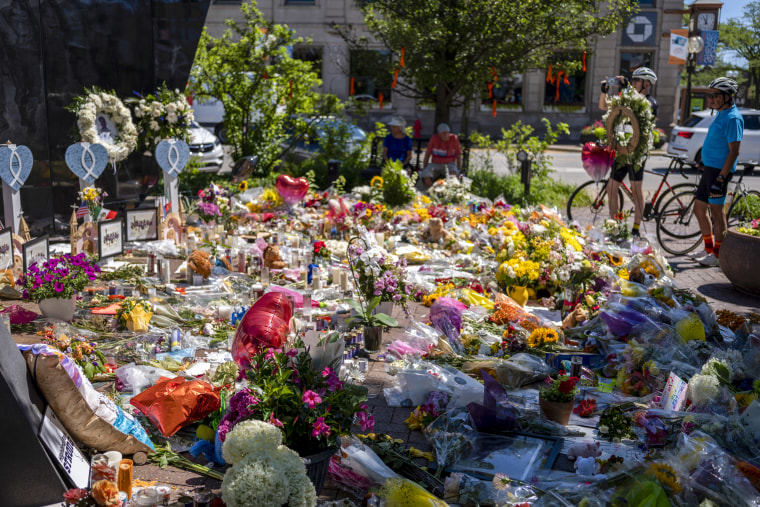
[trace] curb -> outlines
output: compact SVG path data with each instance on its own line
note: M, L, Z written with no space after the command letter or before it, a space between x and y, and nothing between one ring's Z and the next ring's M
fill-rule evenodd
M557 144L554 145L550 145L547 149L549 151L572 152L581 153L583 145ZM653 150L650 153L650 155L655 156L667 156L667 144L666 144L659 149Z

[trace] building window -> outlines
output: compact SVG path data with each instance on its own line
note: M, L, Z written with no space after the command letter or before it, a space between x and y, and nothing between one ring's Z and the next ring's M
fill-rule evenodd
M585 111L586 96L586 78L585 61L582 55L571 55L570 58L577 58L578 69L574 70L561 62L566 61L567 56L550 65L546 70L545 83L544 110L549 111L572 112L580 112Z
M622 52L620 59L620 75L630 79L633 71L640 67L646 67L653 68L653 53L649 52L642 53Z
M314 5L316 4L315 0L285 0L285 5Z
M650 8L655 7L655 1L653 0L639 0L639 2L638 2L640 7Z
M322 79L322 65L323 61L322 54L323 54L322 47L307 45L297 45L293 47L292 56L295 60L296 59L312 63L312 70L317 73L320 80Z
M349 92L353 99L358 101L375 102L379 105L380 101L387 105L391 99L391 88L393 76L391 72L391 52L387 50L352 50L350 53Z
M496 109L497 110L522 110L523 82L523 77L521 74L517 75L501 75L496 73L496 79L491 81L482 94L481 111Z

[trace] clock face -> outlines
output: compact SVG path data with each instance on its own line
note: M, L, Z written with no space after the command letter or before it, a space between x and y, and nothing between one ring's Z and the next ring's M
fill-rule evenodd
M715 13L699 13L697 20L697 28L700 30L714 30L716 17Z

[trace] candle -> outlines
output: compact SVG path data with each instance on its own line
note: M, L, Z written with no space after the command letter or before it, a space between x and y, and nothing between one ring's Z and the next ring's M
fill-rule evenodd
M308 317L312 315L312 300L311 293L308 292L303 295L303 315Z
M394 237L393 238L392 236L388 238L388 248L390 251L394 251L395 249L395 245L396 241Z
M220 305L218 308L218 315L220 319L229 320L231 317L233 308L229 305Z
M265 266L263 266L261 270L261 280L263 284L268 285L269 283L269 277L270 273L269 272L269 268Z
M384 244L384 233L380 232L378 232L375 234L378 245L382 247Z
M317 291L317 290L321 290L321 272L322 271L317 268L315 268L313 272L312 283L312 290Z
M340 282L341 273L341 269L338 267L333 267L332 270L332 274L333 284L338 285Z
M128 497L131 497L132 491L133 467L133 461L129 459L122 459L119 465L119 468L117 474L117 486L119 491L124 491Z
M144 488L137 492L135 499L135 505L142 507L153 507L157 504L158 500L158 494L154 487L147 487L149 488Z
M341 271L340 276L340 287L341 291L346 292L348 289L348 273L344 271Z

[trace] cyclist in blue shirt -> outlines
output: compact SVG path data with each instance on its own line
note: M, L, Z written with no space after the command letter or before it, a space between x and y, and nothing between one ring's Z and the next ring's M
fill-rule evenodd
M382 156L384 165L388 160L393 161L400 160L404 166L410 163L412 151L412 139L405 133L405 122L403 118L395 117L387 124L391 129L391 133L386 136L383 142L383 152Z
M744 120L734 103L734 97L739 87L735 80L721 76L710 83L707 95L707 104L717 115L710 126L702 148L702 173L696 194L694 213L699 223L706 251L693 257L703 266L718 266L720 247L727 228L727 223L724 207L728 185L735 171L744 129ZM709 206L712 218L706 214Z

